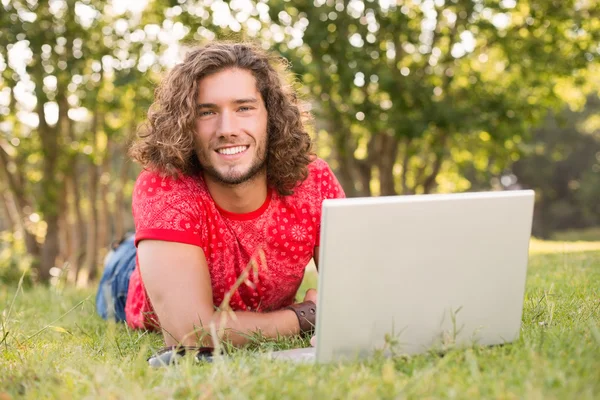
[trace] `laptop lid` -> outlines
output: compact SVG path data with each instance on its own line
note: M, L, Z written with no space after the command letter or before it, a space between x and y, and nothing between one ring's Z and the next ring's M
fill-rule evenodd
M317 362L323 362L371 355L374 349L384 349L386 335L394 334L399 343L396 350L408 354L420 353L446 344L469 345L475 343L490 345L514 341L519 337L534 201L534 191L517 191L340 199L325 200L323 204L319 266L317 333Z

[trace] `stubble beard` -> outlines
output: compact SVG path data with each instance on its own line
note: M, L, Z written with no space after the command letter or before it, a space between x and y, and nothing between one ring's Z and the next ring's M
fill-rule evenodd
M228 174L226 173L222 173L212 166L208 161L209 157L205 157L204 150L199 151L197 155L203 172L215 181L227 186L235 186L249 182L256 178L258 174L265 170L267 165L267 144L265 140L262 146L257 148L256 156L253 161L249 169L244 173L233 172Z

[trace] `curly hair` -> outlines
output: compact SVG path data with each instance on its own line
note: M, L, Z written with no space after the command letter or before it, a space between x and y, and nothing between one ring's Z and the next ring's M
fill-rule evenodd
M250 71L256 79L257 87L263 98L268 115L267 130L267 182L282 195L292 194L294 188L308 176L308 164L315 158L311 139L305 128L304 122L310 116L307 110L301 110L302 106L291 84L285 81L289 64L284 58L274 56L251 44L241 43L215 42L189 52L182 63L174 67L156 89L154 102L150 107L147 118L138 131L138 138L130 147L130 156L145 168L149 167L176 178L179 174L196 175L202 170L194 149L194 133L197 114L196 101L200 79L232 67Z

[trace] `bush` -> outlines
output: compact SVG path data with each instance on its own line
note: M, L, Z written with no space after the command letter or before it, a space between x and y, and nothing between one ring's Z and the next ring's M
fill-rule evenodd
M24 286L30 286L33 282L31 270L33 260L31 256L27 254L24 241L19 234L3 230L0 234L0 283L8 285L17 284L24 274Z

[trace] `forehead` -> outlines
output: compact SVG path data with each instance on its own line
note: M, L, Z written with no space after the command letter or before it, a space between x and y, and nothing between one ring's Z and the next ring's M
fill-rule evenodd
M259 98L260 94L257 87L256 79L250 71L236 68L231 68L206 76L200 80L198 88L198 103L212 103L217 104L243 98L247 98L252 97Z

